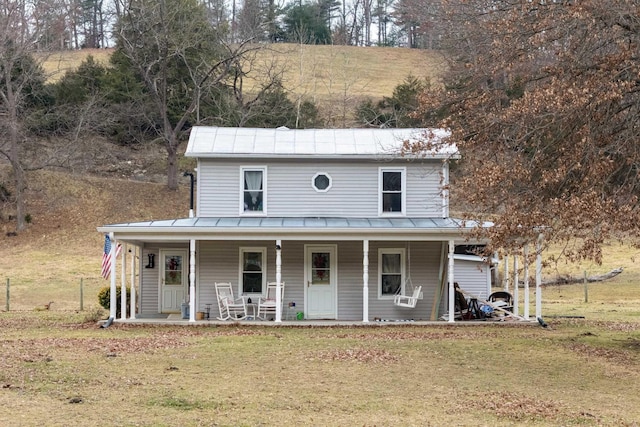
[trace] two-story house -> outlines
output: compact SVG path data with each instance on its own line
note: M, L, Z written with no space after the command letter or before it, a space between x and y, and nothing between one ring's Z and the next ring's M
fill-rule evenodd
M438 143L447 133L442 130L412 129L310 129L306 130L203 127L193 127L185 155L197 159L195 208L189 218L107 225L97 229L120 242L135 246L141 254L135 268L139 271L138 318L180 312L181 304L188 302L191 321L196 312L209 310L212 318L218 317L214 282L231 282L236 295L256 300L266 292L267 282L286 282L283 299L285 312L291 307L305 319L327 319L361 321L410 319L434 320L451 306L453 298L447 298L454 279L454 248L456 244L470 244L468 233L476 224L450 218L448 192L449 160L458 156L455 147ZM418 139L429 139L433 144L432 151L416 154L402 153L403 143ZM418 286L422 288L415 306L403 307L393 302L396 295L408 295ZM284 316L280 310L275 319L280 320Z

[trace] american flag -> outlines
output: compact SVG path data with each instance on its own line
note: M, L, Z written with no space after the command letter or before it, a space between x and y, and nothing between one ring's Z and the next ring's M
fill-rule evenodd
M110 275L111 267L111 246L112 248L111 241L109 235L105 235L104 252L103 250L102 265L101 274L103 278L108 279ZM120 253L122 248L119 243L116 247L115 259Z

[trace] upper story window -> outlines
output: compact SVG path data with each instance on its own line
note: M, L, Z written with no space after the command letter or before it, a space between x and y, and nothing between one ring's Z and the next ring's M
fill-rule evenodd
M241 214L262 214L266 213L266 167L254 168L245 168L247 167L241 169L242 189L242 198Z
M380 194L380 200L379 207L381 215L403 215L405 212L406 189L405 168L380 168L379 180Z
M266 259L266 248L240 248L240 287L243 295L250 294L261 294L266 287L266 275L264 263Z
M331 188L332 182L331 176L328 174L323 172L319 172L313 176L312 181L312 185L314 189L318 192L327 192Z

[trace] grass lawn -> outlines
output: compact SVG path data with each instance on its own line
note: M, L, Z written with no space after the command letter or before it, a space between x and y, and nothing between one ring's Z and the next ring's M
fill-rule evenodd
M167 327L114 325L102 330L92 322L84 323L83 313L42 311L38 312L0 313L0 328L3 332L0 363L0 421L1 425L165 426L311 425L324 426L367 425L439 426L444 425L636 425L640 420L640 323L579 320L553 320L550 329L529 325L506 324L413 326L405 325L315 328L248 326Z

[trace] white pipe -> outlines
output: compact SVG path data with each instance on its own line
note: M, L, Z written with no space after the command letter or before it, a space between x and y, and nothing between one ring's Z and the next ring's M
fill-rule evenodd
M369 298L369 289L368 285L369 277L369 240L363 240L363 322L366 323L370 320L368 318L369 304L368 306Z

